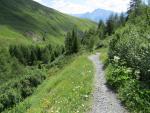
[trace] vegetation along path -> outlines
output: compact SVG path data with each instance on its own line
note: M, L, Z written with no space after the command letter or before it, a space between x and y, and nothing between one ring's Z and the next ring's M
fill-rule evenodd
M89 58L94 64L96 68L95 85L95 87L93 95L94 101L92 107L92 109L90 113L127 113L127 112L121 105L120 101L118 100L117 99L115 95L112 91L108 89L106 85L106 81L103 69L103 64L99 61L99 57L100 55L101 54L97 53L94 55L89 56Z

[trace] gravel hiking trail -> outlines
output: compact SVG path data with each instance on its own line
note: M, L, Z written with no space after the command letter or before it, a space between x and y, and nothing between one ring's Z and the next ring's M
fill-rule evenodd
M92 95L93 95L93 103L91 111L88 113L128 113L126 109L122 106L120 102L117 98L114 92L109 89L106 84L105 73L104 75L103 65L101 61L99 59L100 54L98 53L95 54L90 56L89 57L89 58L93 63L95 66L96 70L94 84L94 91Z

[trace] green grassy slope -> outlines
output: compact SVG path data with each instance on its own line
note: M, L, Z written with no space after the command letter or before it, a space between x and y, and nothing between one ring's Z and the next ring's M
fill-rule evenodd
M80 56L74 58L76 59L71 63L67 65L63 69L56 73L52 76L50 75L44 83L40 85L33 95L25 100L25 101L17 105L13 110L9 111L9 113L57 113L83 113L88 110L89 104L90 95L92 91L92 84L94 76L94 68L92 64L93 63L89 61L85 55Z
M95 23L91 22L92 21L84 20L80 19L66 15L59 12L50 8L48 8L37 3L31 0L0 0L0 45L4 45L12 43L22 43L29 44L34 42L35 43L42 43L44 42L42 40L44 36L46 39L46 43L52 42L50 43L55 44L62 44L64 40L64 36L66 32L67 31L71 29L75 24L80 30L85 30L95 26Z

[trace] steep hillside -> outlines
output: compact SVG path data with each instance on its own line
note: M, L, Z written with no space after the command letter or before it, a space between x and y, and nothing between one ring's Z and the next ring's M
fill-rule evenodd
M45 41L44 43L49 43L49 41L53 44L62 44L64 39L65 32L69 30L74 26L76 25L79 29L84 30L94 26L96 24L89 21L75 18L61 13L55 10L41 5L31 0L1 0L0 3L0 43L1 45L5 45L11 43L33 43L31 42L38 43L43 43L44 40Z

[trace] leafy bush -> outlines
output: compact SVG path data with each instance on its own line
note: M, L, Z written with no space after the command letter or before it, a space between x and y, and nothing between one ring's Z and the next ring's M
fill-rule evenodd
M130 69L124 68L126 67L122 67L111 65L110 64L107 68L108 72L107 70L107 80L109 84L110 85L114 87L116 89L117 89L123 86L124 84L123 83L130 79L132 76L131 77L131 73Z
M24 74L23 66L19 63L17 59L13 57L12 58L6 49L4 49L0 48L0 81L1 85L4 83L8 81L8 79L13 79L18 77L22 77L20 76L23 72Z
M150 105L150 91L144 87L142 87L141 83L137 80L132 77L133 76L133 72L130 68L122 67L124 66L119 66L115 64L110 64L107 68L107 76L108 84L115 89L118 93L119 97L121 100L128 108L131 112L140 113L149 113L150 109L149 107Z
M34 90L46 77L46 72L45 74L44 70L35 69L33 70L29 70L31 71L27 70L30 71L27 73L31 75L29 75L21 78L22 79L18 78L17 80L11 81L0 87L1 91L0 89L0 112L1 112L8 108L13 106L32 94Z
M140 32L140 28L133 26L126 26L121 32L120 30L112 37L114 37L110 43L110 47L109 56L110 59L113 59L114 56L118 56L124 63L124 65L133 68L135 70L139 70L140 74L140 80L150 80L150 70L149 72L150 66L150 47L149 39L146 39L148 38L144 36L149 36L150 32L149 33L147 32L144 34Z
M132 80L130 80L124 84L124 87L123 87L118 90L120 98L125 105L129 108L129 110L134 112L137 113L149 113L150 109L150 91L146 89L145 89L138 84L140 84L139 81L131 79Z
M52 62L58 57L63 54L64 50L64 48L60 46L53 47L53 49L51 45L48 45L44 47L33 46L17 45L11 45L9 49L9 51L5 49L0 48L0 82L2 83L0 87L0 112L1 112L15 105L21 101L25 100L24 99L32 94L37 86L43 82L46 78L46 69L45 71L42 65L44 65L41 63L47 64ZM34 65L38 65L38 66L39 69L36 68L38 67Z
M90 30L85 32L81 42L82 44L87 50L92 51L94 50L96 45L98 44L99 38L97 34L97 31L94 29L90 29Z
M150 8L150 7L149 7L145 5L139 0L138 1L132 0L130 6L127 18L127 21L125 26L117 30L112 36L112 40L110 41L109 50L109 59L110 63L108 67L107 68L107 78L109 85L110 85L115 88L119 95L119 97L129 110L134 113L149 113L150 111L150 58L150 31L149 16L148 12Z

